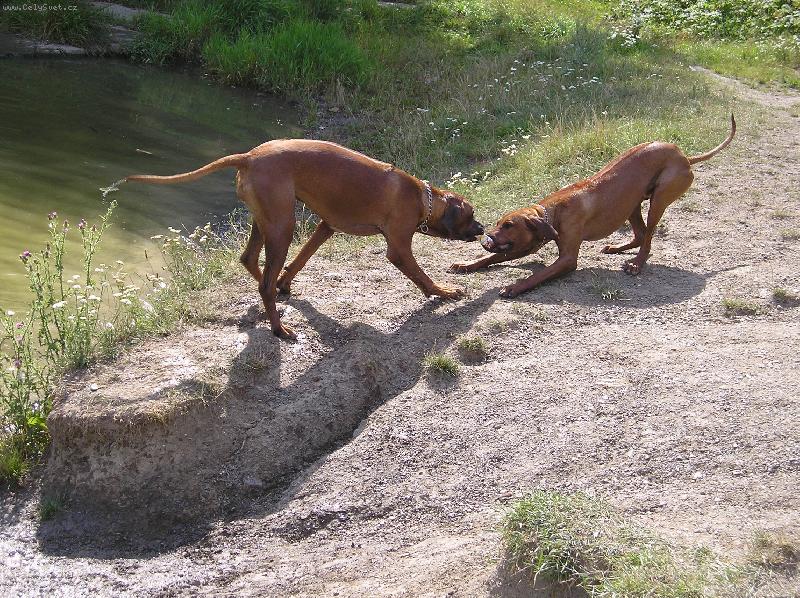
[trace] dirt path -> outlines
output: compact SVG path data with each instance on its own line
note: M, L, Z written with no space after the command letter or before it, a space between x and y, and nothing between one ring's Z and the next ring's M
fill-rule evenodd
M255 389L267 384L308 394L310 372L321 362L335 368L339 356L383 363L390 375L381 382L381 399L351 436L292 476L279 492L254 491L247 513L197 529L184 529L158 543L100 528L87 535L84 521L66 515L40 526L32 496L5 496L0 543L0 595L150 595L449 596L512 595L495 572L500 543L496 529L504 505L532 487L595 492L659 532L689 545L705 543L735 557L757 528L800 535L800 308L775 304L774 288L800 293L800 120L787 112L792 103L761 92L750 99L769 98L770 114L760 123L741 122L736 142L722 156L697 168L695 185L686 198L668 210L647 271L635 279L618 270L623 257L599 255L603 242L585 244L578 272L512 302L496 298L497 287L541 265L523 263L466 278L442 274L446 264L463 258L464 246L423 239L416 242L421 263L434 277L469 286L471 298L455 304L422 303L415 288L384 260L379 249L365 249L358 260L316 257L298 277L284 317L302 336L291 346L251 332L265 326L240 319L259 299L248 282L216 296L220 316L207 327L139 348L126 358L128 364L155 363L148 378L126 382L156 388L177 375L166 354L218 355L204 373L230 379L244 341L263 364L249 372ZM453 340L461 334L479 335L492 345L487 360L463 366L457 382L427 378L418 363L427 349L458 354ZM727 317L721 301L727 297L758 304L757 315ZM115 384L108 369L98 368L91 375L103 384ZM800 589L785 587L768 594L787 597Z

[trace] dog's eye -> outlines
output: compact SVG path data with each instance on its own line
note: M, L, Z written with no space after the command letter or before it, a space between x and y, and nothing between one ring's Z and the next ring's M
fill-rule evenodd
M508 229L512 227L512 223L510 221L506 221L502 226L503 229Z

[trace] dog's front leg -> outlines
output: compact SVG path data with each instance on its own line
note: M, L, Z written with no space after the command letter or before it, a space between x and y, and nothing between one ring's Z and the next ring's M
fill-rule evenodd
M450 267L448 272L460 274L472 273L482 268L495 264L513 260L528 255L529 251L508 251L510 252L497 253L484 257L468 263L453 263Z
M421 268L416 261L411 250L411 235L400 237L390 236L384 233L387 243L387 259L421 289L427 298L433 295L448 299L458 299L464 295L463 290L440 285L432 281Z
M576 236L571 243L563 233L559 241L559 256L557 260L542 270L524 279L520 279L516 283L507 286L500 291L500 295L505 298L513 298L536 287L546 281L575 270L577 267L577 261L580 245L580 236Z

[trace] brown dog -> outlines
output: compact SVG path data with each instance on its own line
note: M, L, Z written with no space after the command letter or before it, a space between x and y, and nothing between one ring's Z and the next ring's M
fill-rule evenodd
M430 236L467 241L476 240L483 232L483 226L474 219L472 206L461 196L435 188L391 165L329 142L309 140L276 140L261 145L246 153L226 156L192 172L168 176L132 175L124 180L160 184L166 184L190 181L224 168L237 168L237 194L250 210L253 219L252 232L240 260L259 284L259 289L274 335L284 338L294 337L292 331L281 324L276 307L277 291L289 292L291 281L320 246L337 231L357 235L381 234L387 239L387 259L429 296L434 295L449 299L461 297L462 291L434 283L418 265L411 251L412 236L417 230ZM296 198L322 218L312 235L294 259L279 277L293 236ZM266 267L262 274L258 264L261 247L266 247Z
M468 273L493 264L515 259L534 253L552 239L558 244L559 256L554 263L533 275L506 287L500 292L501 296L511 298L530 290L545 281L576 269L579 250L582 240L598 240L607 236L622 226L627 219L630 223L635 238L630 242L619 246L605 246L602 253L618 253L639 246L637 255L625 263L624 270L631 275L640 274L649 255L653 233L666 208L688 190L694 178L690 165L707 160L726 147L733 139L736 129L735 119L731 114L731 131L726 140L710 152L687 158L675 145L661 142L644 143L634 147L605 166L599 173L547 196L540 203L504 214L482 240L483 248L495 254L467 264L459 263L451 265L450 272ZM642 219L641 205L646 198L650 200L646 227Z

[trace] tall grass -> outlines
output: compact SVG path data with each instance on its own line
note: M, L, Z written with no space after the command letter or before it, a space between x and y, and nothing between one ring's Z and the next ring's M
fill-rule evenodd
M336 83L352 86L363 84L372 66L370 62L357 46L347 39L339 25L303 20L293 20L283 27L270 33L252 33L246 29L231 43L222 33L215 33L203 47L202 57L209 70L221 80L228 83L252 85L275 92L310 91L331 86Z
M81 47L100 46L107 42L109 18L105 12L94 7L87 0L49 0L45 3L17 2L0 3L0 29L29 35L49 42L73 44Z

